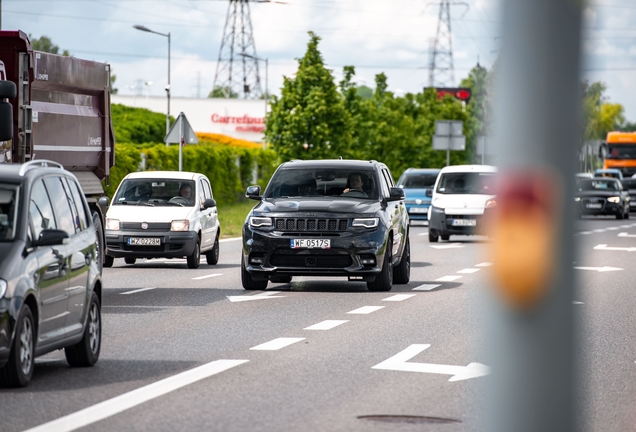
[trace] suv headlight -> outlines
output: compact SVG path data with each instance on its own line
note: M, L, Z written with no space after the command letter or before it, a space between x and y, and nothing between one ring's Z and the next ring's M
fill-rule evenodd
M108 230L112 230L116 231L120 230L120 221L116 219L108 218L106 218L106 229Z
M189 221L187 220L173 220L171 223L171 231L188 231L189 229Z
M620 201L620 197L618 196L615 196L607 198L608 201L612 203L619 203Z
M6 293L8 285L7 282L1 279L0 280L0 299L2 299Z
M353 219L352 226L355 227L374 228L378 226L379 222L379 218L355 218L357 219Z
M256 228L263 227L271 227L272 225L272 219L269 217L259 217L253 216L249 218L249 225Z

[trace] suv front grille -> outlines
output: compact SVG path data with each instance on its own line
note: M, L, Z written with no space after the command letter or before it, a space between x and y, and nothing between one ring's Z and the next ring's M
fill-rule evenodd
M285 249L277 249L271 255L269 261L271 265L279 267L323 268L345 268L352 265L352 260L349 254L345 251L341 249L321 250L304 250L300 251Z
M275 226L277 230L282 231L346 231L349 224L349 219L325 219L303 218L275 218Z

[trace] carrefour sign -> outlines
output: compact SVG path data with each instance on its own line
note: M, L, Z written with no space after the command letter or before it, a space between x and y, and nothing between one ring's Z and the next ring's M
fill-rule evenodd
M259 133L265 131L265 122L263 117L253 117L246 114L242 116L229 116L216 113L211 115L211 120L213 123L228 124L236 125L234 130L238 132L255 132Z

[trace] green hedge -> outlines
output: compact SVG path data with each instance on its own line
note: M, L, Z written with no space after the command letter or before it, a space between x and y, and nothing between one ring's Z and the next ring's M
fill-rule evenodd
M183 171L187 171L203 173L210 179L215 199L221 204L232 203L243 200L246 187L253 184L254 171L257 171L257 184L264 188L278 165L278 155L271 150L257 150L228 147L205 143L201 143L197 145L188 145L183 148ZM145 160L145 170L157 170L178 171L179 148L176 144L167 147L163 144L147 145L116 143L115 167L111 170L110 184L105 191L111 199L117 187L125 175L131 172L139 171L142 159L142 153Z

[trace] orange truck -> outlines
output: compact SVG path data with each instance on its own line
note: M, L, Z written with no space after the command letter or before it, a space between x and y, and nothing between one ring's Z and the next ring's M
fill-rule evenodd
M601 148L601 155L604 160L603 169L611 168L618 169L622 172L623 177L630 177L636 173L636 132L608 132L606 141Z

